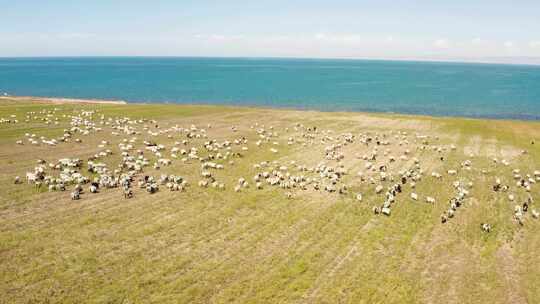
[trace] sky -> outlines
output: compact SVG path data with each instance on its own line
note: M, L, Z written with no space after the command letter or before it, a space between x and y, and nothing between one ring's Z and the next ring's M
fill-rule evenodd
M540 0L454 0L450 1L436 0L379 0L375 1L349 0L289 0L257 1L221 0L133 1L0 0L0 57L46 56L194 56L261 57L369 58L494 61L515 60L523 62L540 60Z

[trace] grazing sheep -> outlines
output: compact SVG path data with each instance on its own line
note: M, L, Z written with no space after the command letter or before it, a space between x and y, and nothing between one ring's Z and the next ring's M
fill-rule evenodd
M492 228L490 224L485 223L481 223L481 228L484 232L488 233L490 232Z
M540 218L540 212L539 212L536 210L532 210L532 213L531 211L533 218L537 219Z
M71 193L71 199L74 200L79 200L80 198L80 192L76 190L72 192Z
M448 217L444 214L442 214L441 217L441 223L446 223L448 221Z
M154 183L151 183L146 186L146 191L151 194L152 194L156 193L159 189L159 188L158 184Z
M427 197L426 198L426 202L432 204L436 203L435 202L435 198L429 196Z
M128 199L133 197L133 193L131 189L127 188L123 190L124 198L127 199Z
M415 193L411 193L411 195L410 195L412 200L413 200L417 201L418 199L418 195Z
M518 205L516 205L514 211L514 219L519 223L517 224L523 225L523 216L522 207Z
M91 193L97 193L98 191L98 186L97 186L93 184L89 187L90 194Z

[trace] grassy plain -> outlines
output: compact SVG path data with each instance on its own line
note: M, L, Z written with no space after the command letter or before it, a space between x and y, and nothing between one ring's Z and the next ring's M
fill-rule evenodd
M56 104L3 100L0 104L0 119L16 115L18 124L0 123L0 303L7 303L334 303L540 303L540 220L532 218L529 210L522 227L513 220L514 207L531 196L534 201L530 209L540 210L540 185L532 184L530 194L515 185L512 170L519 169L522 176L540 169L540 123L533 122L354 113L329 113L216 106L117 104ZM27 184L15 185L12 179L34 169L37 159L53 161L66 157L86 158L102 150L98 146L103 139L110 141L113 154L104 161L113 166L121 159L117 143L130 136L114 136L105 124L102 132L80 137L83 143L67 142L52 146L14 145L28 133L49 137L60 137L69 126L69 115L77 114L81 109L97 111L105 116L156 119L161 130L175 126L207 128L208 139L195 139L189 145L199 147L210 138L222 140L246 137L249 151L215 175L226 184L226 190L198 187L200 163L174 160L172 165L158 170L146 168L145 173L158 176L162 173L183 175L192 185L183 192L171 192L164 188L152 196L136 188L134 198L125 200L120 189L106 189L97 194L85 193L80 201L70 201L69 192L49 192ZM342 164L348 171L343 180L349 187L348 195L321 191L292 189L293 199L287 199L283 189L267 186L260 190L253 188L254 164L266 160L288 164L292 161L314 167L324 159L326 143L320 143L321 133L312 145L286 144L290 136L300 142L302 130L293 129L296 123L331 131L334 138L343 133L387 134L391 145L379 147L378 163L387 163L390 155L398 157L410 149L409 161L398 160L388 166L393 175L412 166L412 156L419 159L425 175L414 190L406 186L393 205L391 216L374 215L371 207L381 204L385 197L374 192L375 185L360 180L357 171L378 177L364 168L366 161L356 156L370 153L375 148L356 141L341 148L346 158L339 162L325 161L333 165ZM452 181L474 182L470 196L449 222L442 224L439 217L448 207L448 201L455 193ZM40 120L24 121L27 113L54 109L60 124L46 124ZM258 148L255 123L280 134ZM509 186L517 201L509 202L507 193L494 192L491 187L498 176ZM174 133L171 139L161 135L150 139L170 147L183 136ZM232 190L239 177L245 177L253 186L237 194ZM408 144L399 145L395 136L399 132L407 132ZM493 228L489 234L480 230L480 223L490 223ZM427 195L436 197L436 204L428 204L422 199ZM472 161L471 171L460 166L466 160ZM422 198L416 202L409 198L413 190ZM428 144L422 144L417 135L428 135ZM445 173L450 169L459 170L456 177ZM442 179L430 177L433 171L441 173ZM137 137L141 140L150 138L144 131ZM445 147L444 153L435 152L432 147ZM363 193L363 201L355 200L355 193ZM278 148L278 153L269 152L270 147ZM508 160L509 166L501 165L503 159ZM458 148L454 151L447 148L453 144Z

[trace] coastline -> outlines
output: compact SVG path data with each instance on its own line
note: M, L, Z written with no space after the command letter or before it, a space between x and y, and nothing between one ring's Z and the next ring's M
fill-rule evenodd
M110 100L88 99L65 98L47 97L23 96L0 96L0 100L22 101L26 101L40 103L65 104L75 104L79 103L90 104L118 104L116 105L125 104L129 104L125 101L119 100Z
M372 110L341 110L331 111L299 107L277 106L270 106L251 104L223 104L207 102L194 103L190 102L187 103L167 102L130 101L118 100L92 99L67 98L61 97L20 96L7 95L9 96L0 96L0 101L26 102L48 104L91 104L114 105L126 105L141 106L145 105L152 106L190 106L213 107L219 107L243 109L260 110L291 111L325 113L332 113L368 115L373 117L398 118L448 119L468 120L489 121L529 122L534 123L540 123L540 118L536 116L528 116L508 117L503 115L499 117L497 116L479 116L441 115L420 113L398 112L389 112Z

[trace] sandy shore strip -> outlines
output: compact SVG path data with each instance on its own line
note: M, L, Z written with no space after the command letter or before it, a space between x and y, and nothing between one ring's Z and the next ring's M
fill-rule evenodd
M0 100L19 101L26 101L42 103L63 104L74 103L97 104L127 104L127 102L120 100L106 100L86 99L64 98L39 97L23 96L0 96Z

